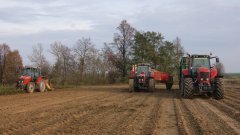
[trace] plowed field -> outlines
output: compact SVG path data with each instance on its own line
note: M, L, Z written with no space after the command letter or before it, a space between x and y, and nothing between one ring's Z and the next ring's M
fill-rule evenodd
M160 85L157 86L157 90L153 93L147 92L140 92L128 93L128 85L93 86L58 90L51 92L40 93L36 92L32 94L21 94L4 96L0 96L0 134L87 134L123 134L127 135L132 134L214 134L240 134L240 85L228 84L225 87L225 98L222 100L217 100L203 96L197 96L192 99L183 99L179 97L178 88L171 91L167 91Z

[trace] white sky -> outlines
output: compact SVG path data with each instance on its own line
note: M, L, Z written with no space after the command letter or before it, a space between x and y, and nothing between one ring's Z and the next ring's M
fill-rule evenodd
M84 37L90 37L97 48L101 48L104 42L111 42L113 37L113 33L118 31L115 29L124 18L134 27L138 30L159 32L163 34L166 40L174 40L177 36L181 38L183 47L190 53L207 54L212 53L219 56L221 61L224 63L227 72L240 72L240 61L236 59L240 57L240 27L240 0L160 0L120 0L106 0L102 1L98 0L73 0L69 1L63 0L4 0L0 0L0 43L7 43L13 49L18 49L20 52L25 64L29 64L28 56L32 53L32 46L38 43L42 43L45 49L47 58L53 62L52 56L48 53L49 45L55 41L60 41L70 47L74 45L79 38Z

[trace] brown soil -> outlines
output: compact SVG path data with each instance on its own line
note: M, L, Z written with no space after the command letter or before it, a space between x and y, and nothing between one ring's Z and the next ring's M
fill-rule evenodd
M203 96L197 96L192 99L183 99L179 97L178 90L168 91L161 86L157 86L157 90L153 93L149 92L138 92L128 93L128 85L111 85L107 86L93 86L76 88L72 89L58 90L50 92L40 93L36 92L31 94L20 94L16 95L0 96L0 134L140 134L144 135L149 134L232 134L240 134L240 88L231 88L230 85L226 85L225 95L225 99L221 100L217 100Z

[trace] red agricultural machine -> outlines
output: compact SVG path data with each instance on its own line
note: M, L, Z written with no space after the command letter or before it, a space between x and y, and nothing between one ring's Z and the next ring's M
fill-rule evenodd
M131 71L130 70L129 82L129 90L130 92L137 91L140 89L144 89L153 92L155 89L155 82L159 82L167 84L166 85L166 89L170 90L172 88L173 82L173 77L171 76L167 73L162 72L155 70L151 64L147 63L139 63L141 64L133 65Z
M212 96L216 99L222 99L224 96L224 89L222 79L223 77L222 68L219 63L219 58L217 57L211 57L211 55L189 55L182 57L180 64L179 79L179 84L181 96L185 98L192 98L194 94L207 94L208 96ZM215 67L211 65L211 59L216 59L216 62Z
M39 92L44 92L46 89L51 90L52 90L51 86L49 85L49 81L46 77L41 75L41 69L39 68L29 67L28 67L21 68L20 73L21 73L20 77L17 82L17 88L23 90L24 90L29 93L33 93L36 88Z

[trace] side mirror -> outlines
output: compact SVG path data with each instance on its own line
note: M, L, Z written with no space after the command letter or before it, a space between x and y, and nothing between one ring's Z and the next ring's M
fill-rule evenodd
M219 58L216 58L216 62L219 63Z

